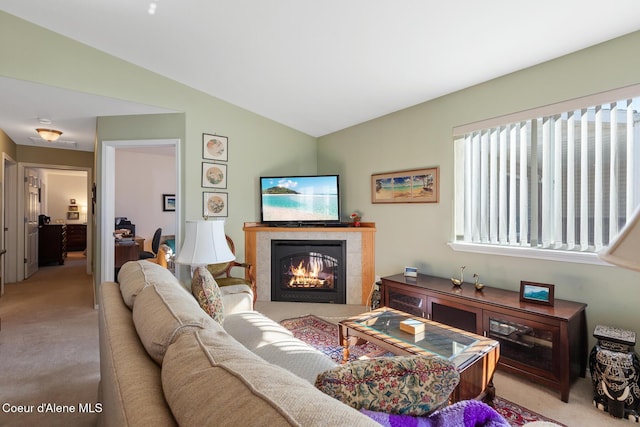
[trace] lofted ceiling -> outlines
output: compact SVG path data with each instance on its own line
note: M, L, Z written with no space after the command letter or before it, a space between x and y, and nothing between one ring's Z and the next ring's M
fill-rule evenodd
M388 1L382 0L319 1L305 0L0 0L0 9L4 11L313 136L321 136L564 55L640 29L640 1L544 0L533 2L506 0L453 0L445 1L423 0ZM85 120L96 115L150 113L159 109L96 97L96 109L87 109L92 97L83 93L60 98L47 109L23 99L12 92L18 112L5 118L6 106L0 110L0 126L18 143L27 143L18 128L23 127L33 134L33 118L49 114L56 125L67 130L63 138L80 139L78 132L90 132ZM9 84L0 79L0 94L5 101Z

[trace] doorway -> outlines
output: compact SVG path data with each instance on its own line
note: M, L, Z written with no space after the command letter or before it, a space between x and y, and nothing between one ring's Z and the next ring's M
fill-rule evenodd
M15 226L16 229L15 240L6 242L7 252L15 247L15 252L22 255L15 259L16 274L15 281L18 282L23 280L28 277L27 266L33 264L33 259L37 259L37 243L33 242L29 243L27 236L29 233L27 222L15 220ZM80 174L84 177L83 182L85 196L86 200L90 200L89 196L91 189L90 177L93 175L91 168L86 168L61 165L40 164L34 163L18 163L17 167L18 169L17 174L19 181L28 182L31 172L41 170L49 170L69 174ZM16 186L19 190L13 200L17 200L17 218L27 218L27 202L29 191L26 189L23 191L21 186ZM87 221L87 231L86 270L87 274L92 274L93 257L92 244L93 225L91 221ZM33 272L33 267L30 267L30 271Z
M175 241L180 242L181 202L180 191L181 187L180 154L180 139L160 139L158 140L134 140L102 141L100 166L101 170L99 175L100 181L96 207L98 215L96 225L100 232L98 238L99 261L96 270L96 285L106 281L114 281L115 254L113 241L113 234L116 214L115 210L116 202L116 176L118 169L116 158L116 150L157 150L162 149L171 151L174 157L175 163ZM141 172L140 182L151 188L153 180Z

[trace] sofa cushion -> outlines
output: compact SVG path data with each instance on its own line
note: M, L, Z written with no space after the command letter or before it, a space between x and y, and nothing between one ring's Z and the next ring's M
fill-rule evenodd
M281 325L257 312L242 312L226 316L223 325L224 329L244 346L267 361L282 367L313 384L319 374L337 365L333 360L318 350L306 344L302 341L294 337L292 333Z
M161 371L164 394L173 414L179 425L254 426L335 426L339 425L360 426L378 426L374 421L319 391L302 379L281 368L266 362L250 352L224 331L220 325L212 321L214 325L206 329L180 335L167 351Z
M168 426L177 426L163 395L159 366L149 358L139 339L133 324L131 310L124 304L118 284L110 282L100 284L99 336L100 350L100 377L98 401L102 403L104 409L99 415L98 426L139 426L143 425Z
M180 285L177 279L168 269L164 268L157 264L144 260L138 261L131 261L124 264L121 268L118 275L118 279L123 300L128 307L132 310L136 297L144 287L152 283L160 283L165 284Z
M416 355L407 356L386 357L366 360L357 360L334 368L319 375L315 386L327 394L357 409L366 409L375 411L418 416L427 414L437 409L446 402L459 381L459 375L453 363L441 357Z
M201 329L215 323L200 307L196 300L182 286L175 284L170 285L159 283L154 283L143 288L137 296L133 309L133 320L140 339L150 357L160 365L168 346L181 334L194 329Z
M224 320L224 310L221 291L212 275L209 272L206 267L200 266L194 271L191 284L191 290L202 309L210 315L213 319L220 323Z

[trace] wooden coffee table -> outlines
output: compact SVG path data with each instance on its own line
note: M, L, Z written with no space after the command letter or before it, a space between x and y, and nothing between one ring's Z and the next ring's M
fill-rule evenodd
M359 338L377 345L396 355L418 354L439 356L449 360L456 366L460 375L460 382L450 397L451 403L469 399L479 399L491 404L496 393L492 381L499 357L499 342L494 340L462 330L386 307L382 307L373 311L349 318L339 322L339 336L341 344L344 348L344 362L349 358L349 346ZM416 335L402 331L399 326L400 322L407 319L415 319L425 324L424 335Z

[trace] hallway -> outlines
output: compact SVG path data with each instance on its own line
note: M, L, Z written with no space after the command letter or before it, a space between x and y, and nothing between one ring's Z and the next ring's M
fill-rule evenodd
M86 274L86 259L82 252L69 252L65 264L41 267L38 272L23 282L5 285L5 294L0 300L0 379L0 426L42 425L51 426L93 426L96 422L96 413L86 413L87 403L93 408L97 400L97 390L99 378L98 311L93 308L93 293L92 276ZM38 407L42 404L60 405L66 413L53 413L53 406ZM16 412L21 404L29 412L20 414Z

